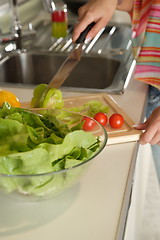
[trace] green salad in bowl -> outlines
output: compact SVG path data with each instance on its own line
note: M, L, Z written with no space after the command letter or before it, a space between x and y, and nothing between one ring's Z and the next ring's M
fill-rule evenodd
M106 145L107 139L107 134L104 128L99 123L95 121L94 128L90 131L84 131L83 128L84 117L82 114L60 109L27 109L11 107L8 103L4 103L0 110L0 191L10 196L20 196L24 198L33 200L38 199L47 199L54 196L75 184L81 177L92 160L98 158L98 155Z

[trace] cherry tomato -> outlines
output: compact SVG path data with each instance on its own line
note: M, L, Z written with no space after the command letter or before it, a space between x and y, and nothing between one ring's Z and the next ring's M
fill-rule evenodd
M124 119L122 115L117 113L114 113L114 115L113 113L109 119L109 123L112 128L121 128L124 122Z
M93 128L96 124L96 122L90 118L85 116L83 119L84 122L82 128L84 131L88 131L93 129Z
M107 124L108 120L108 118L106 114L102 112L98 112L94 117L94 119L102 125L105 126Z

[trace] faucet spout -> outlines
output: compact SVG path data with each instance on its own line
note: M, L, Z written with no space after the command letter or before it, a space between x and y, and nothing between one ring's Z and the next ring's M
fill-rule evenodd
M7 34L8 35L3 35L0 39L0 44L5 44L13 42L15 43L15 50L22 50L22 39L26 38L30 38L30 37L35 35L36 33L36 32L33 28L32 30L29 26L29 30L25 30L25 32L22 28L22 26L19 19L17 7L17 0L10 0L10 4L12 12L12 19L13 25L12 23L11 33ZM28 24L31 25L31 24L32 23Z

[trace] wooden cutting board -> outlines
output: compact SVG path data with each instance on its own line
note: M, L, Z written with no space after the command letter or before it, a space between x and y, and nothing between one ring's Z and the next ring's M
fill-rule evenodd
M114 100L112 97L106 94L102 93L98 94L88 95L74 97L64 98L64 107L66 108L79 107L86 103L90 101L98 101L102 102L103 105L105 105L109 106L109 110L108 115L107 113L108 118L114 113L119 113L123 115L125 121L123 125L120 129L115 129L111 128L109 124L106 125L105 128L108 134L108 138L107 145L112 144L123 143L127 142L138 141L142 132L142 131L134 129L133 125L135 124L133 120L126 114ZM29 103L22 103L23 108L24 107L29 107Z

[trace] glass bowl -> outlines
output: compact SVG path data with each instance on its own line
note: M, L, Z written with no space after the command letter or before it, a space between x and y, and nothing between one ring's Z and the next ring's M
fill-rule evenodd
M82 130L84 115L62 109L22 109L18 108L11 112L14 121L20 120L19 115L23 116L23 122L25 122L25 130L23 135L20 130L14 130L14 144L12 142L12 152L3 156L0 153L0 193L10 196L21 198L25 200L43 200L51 198L69 188L78 182L83 175L90 164L94 160L98 160L99 154L103 149L107 142L107 134L105 129L97 121L93 120L95 122L92 130L86 131ZM14 151L13 146L17 149L22 146L22 149ZM9 136L10 140L13 136ZM18 113L13 112L18 110ZM32 130L36 128L36 131ZM18 146L16 145L20 142Z

